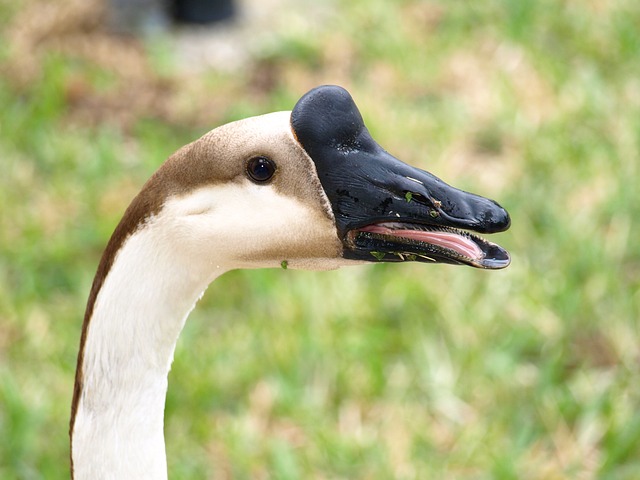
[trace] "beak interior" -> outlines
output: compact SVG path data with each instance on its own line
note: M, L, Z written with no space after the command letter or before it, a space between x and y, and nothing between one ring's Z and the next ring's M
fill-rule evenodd
M501 269L507 267L510 263L510 256L504 248L481 237L463 230L452 228L421 225L407 225L396 223L377 223L353 230L348 234L346 244L354 251L368 252L372 258L378 261L415 261L441 263L462 264L484 269Z

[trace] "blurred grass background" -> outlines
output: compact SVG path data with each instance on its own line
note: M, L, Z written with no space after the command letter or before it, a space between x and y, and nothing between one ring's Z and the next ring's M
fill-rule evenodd
M270 23L242 32L248 59L234 68L205 67L180 55L171 38L116 38L104 31L98 3L75 0L0 2L0 440L0 479L68 478L68 417L83 310L101 251L129 201L156 167L178 147L218 125L241 117L290 108L303 93L317 84L336 83L350 89L375 139L399 158L429 170L454 185L498 200L512 214L513 228L493 238L513 253L512 267L498 273L446 266L374 265L331 272L237 271L215 282L192 315L178 344L167 401L166 434L170 478L383 479L456 478L541 479L640 479L640 241L639 163L640 133L640 4L634 0L457 1L379 0L296 2L274 7Z

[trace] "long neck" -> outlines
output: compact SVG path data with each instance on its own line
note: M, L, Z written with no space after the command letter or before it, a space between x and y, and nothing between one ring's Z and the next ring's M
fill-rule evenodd
M187 316L208 284L225 270L220 268L212 275L210 265L206 270L181 254L179 245L164 245L161 233L151 225L141 229L127 239L117 253L96 297L92 315L88 323L80 368L82 378L72 429L72 460L75 479L117 478L122 479L166 478L167 473L163 431L163 420L168 376L177 340Z

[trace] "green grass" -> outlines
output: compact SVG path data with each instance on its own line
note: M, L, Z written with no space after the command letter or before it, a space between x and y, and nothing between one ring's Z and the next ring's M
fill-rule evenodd
M68 477L68 416L83 309L100 253L131 197L161 162L178 147L224 121L290 107L302 93L318 83L340 83L351 91L376 139L399 158L429 170L455 185L496 199L511 212L513 227L494 239L513 252L513 264L503 272L487 272L449 266L377 265L319 273L282 270L231 272L214 283L192 315L178 344L167 401L166 436L171 478L361 478L634 479L640 471L640 205L638 193L640 146L640 7L635 1L443 2L335 1L327 21L274 33L244 73L205 72L184 82L161 47L150 48L153 88L166 88L167 109L152 101L126 115L103 104L87 109L81 101L125 89L126 80L91 59L38 46L37 73L25 79L16 73L23 59L4 37L0 49L0 377L0 479L51 479ZM0 1L0 37L9 35L19 7Z

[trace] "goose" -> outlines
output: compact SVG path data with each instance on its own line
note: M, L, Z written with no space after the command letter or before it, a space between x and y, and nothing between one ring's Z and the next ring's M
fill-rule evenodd
M168 376L178 337L190 312L211 281L231 269L281 267L312 270L325 270L371 262L410 262L461 264L484 269L505 268L511 260L507 251L477 234L505 231L511 223L507 211L492 200L451 187L431 173L405 164L384 150L373 140L351 95L342 87L325 85L305 93L290 112L278 112L236 121L216 128L170 156L149 179L127 209L109 241L101 259L89 295L81 335L70 420L71 472L75 479L167 479L167 469L163 425Z

